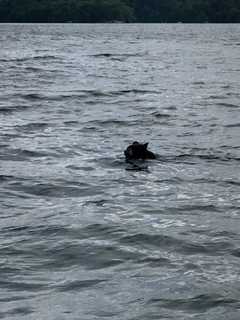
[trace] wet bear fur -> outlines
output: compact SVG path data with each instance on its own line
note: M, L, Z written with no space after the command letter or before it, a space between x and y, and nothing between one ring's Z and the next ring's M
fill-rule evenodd
M136 141L127 147L127 148L124 152L127 163L128 162L132 160L136 160L140 159L143 160L152 159L156 159L156 157L154 153L148 150L147 151L148 143L143 144Z

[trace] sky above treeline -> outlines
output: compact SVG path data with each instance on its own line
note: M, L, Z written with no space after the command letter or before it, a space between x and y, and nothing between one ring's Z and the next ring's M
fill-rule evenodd
M240 0L0 0L0 22L99 22L114 22L116 21L127 22L196 22L231 23L240 22Z

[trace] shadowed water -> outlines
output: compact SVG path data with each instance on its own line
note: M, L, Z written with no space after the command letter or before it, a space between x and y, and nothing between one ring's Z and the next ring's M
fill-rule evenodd
M239 139L240 117L240 86L239 25L163 25L79 25L1 24L0 29L0 208L0 319L92 320L96 319L131 320L170 319L225 320L238 320L240 305L239 259L240 249L239 215L240 209L240 150ZM135 140L149 143L149 149L159 155L156 160L147 161L141 171L133 170L125 163L123 150Z

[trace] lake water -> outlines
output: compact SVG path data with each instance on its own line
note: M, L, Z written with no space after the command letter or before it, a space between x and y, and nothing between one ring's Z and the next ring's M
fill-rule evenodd
M100 24L92 25L70 24L0 24L0 31L0 217L0 319L53 320L107 320L193 319L202 320L238 320L240 315L240 142L240 25L130 24ZM122 151L135 140L149 143L149 149L158 154L158 159L146 162L144 171L129 171Z

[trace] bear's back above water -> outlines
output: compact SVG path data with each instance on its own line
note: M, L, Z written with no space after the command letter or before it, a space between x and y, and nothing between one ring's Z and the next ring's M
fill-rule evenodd
M151 159L156 159L156 157L154 153L148 150L147 151L148 143L143 144L136 141L134 143L127 147L127 148L124 152L127 161L130 160L135 160L140 159L144 160Z

